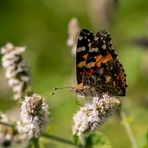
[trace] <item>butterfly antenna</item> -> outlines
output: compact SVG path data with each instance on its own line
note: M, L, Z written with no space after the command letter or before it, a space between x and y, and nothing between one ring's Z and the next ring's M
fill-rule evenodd
M67 87L58 87L60 88L56 87L52 90L51 95L54 95L55 93L55 91L63 89L71 89L73 87L69 86L65 86Z

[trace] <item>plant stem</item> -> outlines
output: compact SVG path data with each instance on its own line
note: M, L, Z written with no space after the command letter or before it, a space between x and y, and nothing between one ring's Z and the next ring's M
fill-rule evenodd
M120 113L123 124L123 126L124 126L126 131L131 143L133 148L138 148L138 146L135 138L131 128L130 125L127 120L127 116L125 112L121 110Z
M1 124L5 126L9 126L8 127L14 128L14 125L0 121L0 125Z
M31 141L34 147L35 148L40 148L39 143L39 139L37 138L32 138Z
M55 136L46 134L47 133L44 133L40 136L47 138L58 141L59 142L60 142L73 146L78 147L71 142L71 141L64 139L60 137Z

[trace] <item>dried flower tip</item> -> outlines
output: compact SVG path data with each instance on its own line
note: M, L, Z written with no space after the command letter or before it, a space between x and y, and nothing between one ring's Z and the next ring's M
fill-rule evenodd
M104 28L108 28L116 11L117 6L118 8L118 2L120 1L116 0L98 0L100 1L96 0L89 0L89 5L88 3L89 9L88 7L90 18L93 24L96 29Z
M2 61L2 66L4 67L5 71L5 76L8 80L8 83L9 85L12 89L14 93L14 97L16 100L22 98L27 92L31 82L28 68L26 63L24 59L23 59L21 54L25 51L25 47L14 47L11 43L7 43L3 48L2 46L1 53L3 54Z
M108 95L103 95L102 98L94 97L92 102L90 103L85 104L85 106L80 108L80 110L75 114L73 118L74 122L72 130L73 130L73 134L81 137L83 134L88 133L95 130L104 123L107 118L115 111L116 111L118 107L119 109L120 103L121 102L117 99L113 97L109 97Z
M27 138L38 137L45 128L47 126L48 122L48 113L49 115L48 109L48 105L44 102L44 98L43 98L39 95L35 94L31 95L33 96L25 97L25 100L22 102L20 120L22 122L18 122L17 127L18 131L22 134L23 134L25 138Z
M72 49L72 55L75 55L76 53L76 46L78 37L80 30L79 23L78 25L78 20L76 18L72 18L69 23L68 26L68 36L67 45L71 47Z

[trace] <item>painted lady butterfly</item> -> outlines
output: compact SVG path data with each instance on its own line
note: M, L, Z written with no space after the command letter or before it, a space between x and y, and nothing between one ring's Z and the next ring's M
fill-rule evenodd
M80 33L79 37L78 38L76 54L76 65L77 81L78 85L77 86L73 88L73 92L76 94L84 96L88 98L91 98L96 96L100 96L104 93L108 93L109 95L116 96L125 96L126 94L127 83L126 82L126 75L125 73L122 65L117 58L117 55L112 47L111 38L110 34L103 30L99 32L98 32L95 37L91 32L86 29L83 29Z

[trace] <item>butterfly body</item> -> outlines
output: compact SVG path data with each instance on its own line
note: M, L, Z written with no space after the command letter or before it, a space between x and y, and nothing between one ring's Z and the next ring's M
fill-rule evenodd
M84 96L88 98L90 98L100 96L104 94L104 93L108 93L109 95L118 96L125 96L126 92L127 85L126 80L126 75L123 68L122 64L118 61L117 55L112 47L111 38L110 34L103 30L99 32L94 37L93 33L89 32L87 29L83 29L80 33L78 40L76 54L76 60L77 82L77 86L73 88L73 92L76 94Z

